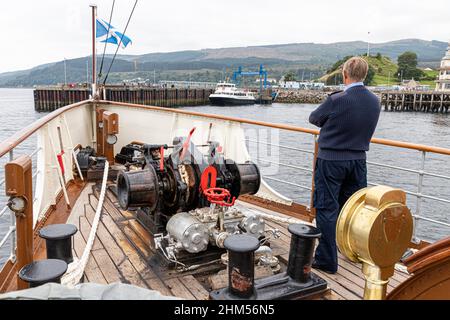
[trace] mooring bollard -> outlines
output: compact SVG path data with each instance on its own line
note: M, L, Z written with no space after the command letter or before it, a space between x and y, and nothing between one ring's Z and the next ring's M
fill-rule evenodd
M320 238L321 234L317 228L308 225L300 224L292 224L287 227L291 235L291 239L287 271L287 275L295 281L302 283L307 283L311 278L311 269L313 258L315 243L316 239Z
M229 293L239 298L249 298L254 295L254 252L259 248L260 244L258 240L254 237L246 235L234 235L227 238L224 243L225 248L228 250L228 260L229 258L228 267Z
M42 228L39 232L40 237L46 240L47 259L59 259L64 261L68 264L73 262L72 247L72 237L78 230L76 226L71 224L54 224Z
M28 283L30 288L37 287L47 283L61 283L61 278L67 270L68 266L66 262L62 260L56 259L47 259L33 262L24 266L19 272L19 278L24 281Z

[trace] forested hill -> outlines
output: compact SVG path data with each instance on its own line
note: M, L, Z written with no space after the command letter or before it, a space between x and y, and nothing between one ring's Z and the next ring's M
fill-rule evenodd
M113 67L108 82L117 82L126 79L140 78L154 80L180 80L217 81L231 74L239 66L254 70L258 68L259 64L263 64L269 72L269 77L277 78L289 71L293 72L299 77L310 77L317 78L324 74L336 61L346 56L361 54L367 52L367 43L360 41L325 44L303 43L199 50L195 51L184 51L165 53L152 53L134 56L130 55L118 56ZM416 39L401 40L377 44L371 44L371 54L379 53L395 61L399 55L406 51L416 52L421 66L437 67L447 47L447 43L439 41L428 41ZM29 70L0 74L0 87L11 86L27 86L64 83L64 62L61 61L39 66ZM67 61L67 77L69 83L85 82L87 71L90 67L89 57L84 57ZM106 57L105 66L109 67L111 57Z

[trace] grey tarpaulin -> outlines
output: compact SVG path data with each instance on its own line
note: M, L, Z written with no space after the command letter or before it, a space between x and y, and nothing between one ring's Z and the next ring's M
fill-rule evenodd
M120 283L115 283L107 285L89 283L85 283L77 285L73 288L69 288L63 285L55 283L48 283L39 287L11 292L0 295L0 300L10 299L15 300L57 300L61 299L84 300L168 300L181 299L176 297L164 296L159 291L145 289L131 285Z

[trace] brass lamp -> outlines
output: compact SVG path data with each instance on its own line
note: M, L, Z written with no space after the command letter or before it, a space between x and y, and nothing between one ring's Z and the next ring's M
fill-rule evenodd
M410 211L406 205L406 195L404 191L386 186L377 186L360 190L351 197L343 207L337 222L336 230L338 247L341 253L354 262L362 263L362 271L366 279L364 294L364 299L376 300L385 299L387 286L389 279L394 273L395 264L400 260L410 243L413 231L413 220Z

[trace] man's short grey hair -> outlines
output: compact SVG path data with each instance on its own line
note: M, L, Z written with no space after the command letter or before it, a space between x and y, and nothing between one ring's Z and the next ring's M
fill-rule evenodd
M343 67L343 71L345 71L348 77L355 81L360 82L364 81L367 75L369 67L368 63L362 58L360 57L352 57L345 62Z

